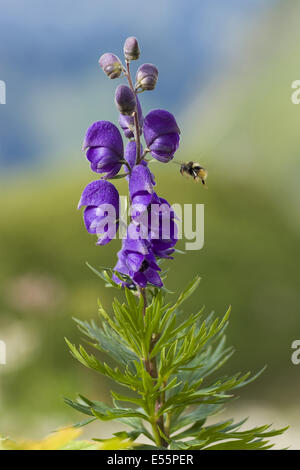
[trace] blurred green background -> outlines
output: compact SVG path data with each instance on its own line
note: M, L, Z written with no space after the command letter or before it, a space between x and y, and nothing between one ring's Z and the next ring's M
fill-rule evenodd
M9 93L19 92L17 74L30 69L25 88L33 99L21 102L21 115L16 103L0 106L2 131L1 159L0 278L0 339L7 343L7 364L0 367L0 433L13 436L38 437L62 425L80 421L82 416L63 405L63 396L73 397L79 392L96 399L109 400L109 383L73 360L64 344L64 335L76 343L81 339L71 318L96 318L98 297L108 309L114 293L85 266L86 261L95 266L114 266L120 241L116 240L104 248L95 246L93 237L87 234L76 206L84 186L94 178L79 147L86 128L96 119L118 118L112 104L115 82L109 82L98 70L96 60L103 51L115 49L118 54L127 35L135 34L146 51L144 61L159 61L162 83L157 91L140 96L146 108L162 106L175 113L182 132L181 145L175 159L199 161L209 172L207 191L180 176L176 165L154 164L158 193L172 202L205 204L205 247L201 250L179 255L171 262L167 287L176 293L198 273L202 278L202 289L186 305L187 313L202 305L221 314L232 304L232 314L227 341L236 347L236 353L223 372L256 371L266 364L268 368L256 383L241 391L241 399L227 413L249 415L256 425L267 419L277 425L292 424L285 443L300 448L299 404L300 368L291 363L291 343L300 336L299 244L300 240L299 195L299 139L300 107L291 103L291 82L300 78L299 47L300 6L297 1L228 2L226 8L219 2L203 2L201 9L194 0L187 5L179 1L177 11L164 9L157 24L156 38L146 25L147 12L156 17L155 11L137 10L138 2L128 2L134 14L122 28L114 25L114 8L106 2L101 8L89 0L89 14L82 19L86 32L93 23L95 15L99 15L99 29L105 16L105 33L94 32L92 47L97 51L85 66L82 48L71 47L73 36L80 44L80 33L74 18L64 23L55 8L48 20L49 36L42 36L41 18L26 18L27 29L44 40L31 51L29 42L22 46L29 61L20 64L14 52L20 44L8 41L8 52L1 49L3 66L0 70L0 79L6 79ZM49 78L44 62L34 61L50 43L55 51L61 47L71 54L70 64L58 61ZM199 35L182 37L177 27L193 13L194 24L203 29ZM3 2L2 36L9 35L10 13L9 2ZM102 436L108 431L97 424L87 435ZM20 41L25 28L20 17L14 28ZM56 24L64 33L52 42ZM117 183L120 194L126 194L126 185L121 181ZM71 77L77 61L80 72ZM200 51L194 71L195 50ZM153 8L159 8L159 2L154 2Z

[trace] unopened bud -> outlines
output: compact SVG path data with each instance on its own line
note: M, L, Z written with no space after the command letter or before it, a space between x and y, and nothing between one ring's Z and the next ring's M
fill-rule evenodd
M124 85L119 85L116 90L115 95L115 102L121 114L131 116L134 112L136 108L136 99L135 95L131 89L128 86Z
M99 62L100 67L102 68L104 72L109 78L113 79L117 78L121 75L123 68L122 64L119 58L115 55L111 53L105 53L100 57Z
M158 77L158 69L153 64L149 64L147 63L140 66L136 74L136 86L135 84L136 89L149 90L153 90L155 87Z
M137 60L138 59L140 55L140 51L138 42L136 38L132 36L127 38L124 44L124 55L127 61Z

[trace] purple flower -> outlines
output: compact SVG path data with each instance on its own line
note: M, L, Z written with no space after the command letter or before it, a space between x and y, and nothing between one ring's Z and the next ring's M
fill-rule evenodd
M135 94L128 86L124 85L119 85L116 90L115 95L115 103L121 114L124 115L132 116L136 109L136 98Z
M170 256L174 251L174 247L178 240L178 234L177 225L175 221L177 217L174 211L166 200L162 198L159 198L159 204L151 205L151 214L149 214L150 223L149 224L149 239L152 251L155 256L159 258L170 258Z
M136 154L136 142L134 141L129 141L125 147L124 158L127 162L129 166L132 170L136 164L137 157ZM148 163L144 160L143 159L140 163L140 164L146 167L148 167ZM150 171L152 182L152 184L155 185L155 179L154 175ZM124 172L129 174L129 170L127 166L125 164L124 166ZM141 144L141 153L143 152L143 148Z
M84 190L78 205L79 210L82 206L86 206L84 213L84 221L87 231L92 234L97 234L98 238L97 245L104 245L113 239L118 229L119 209L119 193L112 183L105 180L97 180L88 184Z
M108 121L98 121L93 123L87 131L83 145L83 149L88 149L86 155L91 164L91 169L96 172L106 174L104 178L110 178L116 175L119 171L122 165L121 159L122 161L124 150L122 137L119 130L114 124Z
M143 164L139 164L134 167L129 178L129 191L133 210L132 215L134 219L136 213L141 213L148 210L150 204L154 203L158 203L159 200L158 197L154 191L153 184L153 176L150 171L147 165Z
M162 162L166 163L172 159L179 145L180 136L180 130L173 115L167 111L158 109L157 109L150 112L146 117L144 121L144 135L147 146L150 150L153 157Z
M130 228L140 232L141 237L148 240L154 255L161 258L168 258L174 251L174 247L177 242L177 226L175 221L176 215L168 202L164 199L158 197L154 190L150 171L147 166L137 165L134 168L130 176L129 183L129 189L132 202L131 215L133 222ZM133 238L132 232L130 235Z
M123 131L124 131L125 137L130 139L134 137L134 118L135 117L121 114L120 113L118 122ZM143 120L142 109L138 98L136 96L136 101L140 130L140 134L142 134Z
M135 141L129 141L125 147L124 158L128 164L131 170L133 169L136 164L137 158L137 153L136 155L137 150L136 143ZM124 169L125 173L129 174L129 170L127 165L124 165ZM146 165L148 164L144 161L144 160L140 163ZM143 148L141 144L141 152L143 152Z
M146 287L149 283L161 288L163 284L158 273L160 269L152 252L149 244L147 240L139 239L130 239L130 227L129 225L127 236L127 238L123 239L122 248L118 253L118 261L114 269L120 273L131 278L134 283L141 287ZM115 274L113 277L116 282L125 285L129 285L125 282L123 283Z

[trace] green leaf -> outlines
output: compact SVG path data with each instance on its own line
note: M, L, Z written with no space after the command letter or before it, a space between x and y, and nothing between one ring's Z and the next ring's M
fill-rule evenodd
M148 417L140 412L128 409L110 409L112 410L106 413L101 413L101 412L97 410L92 408L92 413L93 413L95 417L102 421L108 421L117 419L122 418L135 417L143 419L149 421Z

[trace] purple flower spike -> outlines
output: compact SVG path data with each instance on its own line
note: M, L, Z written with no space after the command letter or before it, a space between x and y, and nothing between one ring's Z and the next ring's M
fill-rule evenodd
M120 114L119 119L119 124L123 131L124 131L125 137L130 139L134 137L134 118L135 117L126 115ZM136 102L138 115L140 130L140 134L142 134L143 120L142 109L138 98L136 96Z
M180 136L180 130L173 115L167 111L158 109L157 109L150 112L146 117L144 121L144 135L147 146L150 150L153 157L162 162L166 163L172 159L179 145Z
M119 171L122 165L121 161L123 157L124 150L122 137L117 127L109 121L97 121L88 129L84 140L83 147L84 149L88 148L86 155L91 164L91 169L98 173L106 173L106 178L110 178L116 175Z
M84 190L78 205L78 209L84 206L86 206L84 213L84 220L87 231L92 234L97 234L98 238L97 245L104 245L113 239L118 228L119 210L119 193L112 183L105 180L97 180L88 184Z

